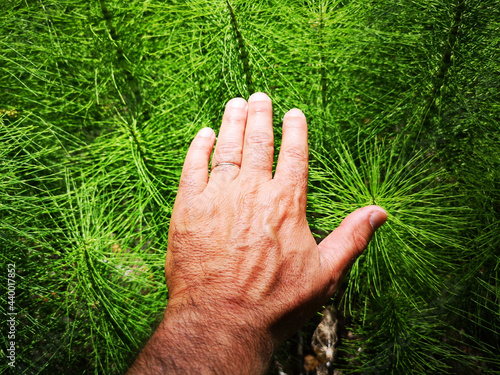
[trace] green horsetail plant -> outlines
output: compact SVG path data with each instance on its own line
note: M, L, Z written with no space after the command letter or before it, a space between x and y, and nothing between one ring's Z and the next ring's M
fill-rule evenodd
M352 329L364 338L363 342L356 342L346 345L361 347L363 351L354 357L363 364L361 368L369 373L379 371L407 371L411 367L417 372L444 370L448 368L445 359L450 359L454 352L449 346L441 344L439 337L444 334L445 323L439 321L438 313L443 311L445 302L442 296L451 292L446 282L448 276L465 256L461 231L466 227L468 211L466 207L455 206L451 202L460 202L460 197L453 195L453 185L449 183L445 172L434 167L432 159L418 152L405 158L397 151L400 146L397 141L387 145L382 142L369 141L358 143L355 157L345 144L341 143L336 153L328 157L314 152L315 164L311 171L311 198L310 209L315 228L323 233L333 230L348 213L365 205L376 204L385 208L389 214L387 223L374 237L366 250L354 264L343 292L343 302L345 313L354 317Z
M311 157L308 218L312 231L320 237L335 228L348 213L366 204L379 204L390 214L335 297L344 320L336 366L344 373L454 373L461 374L500 373L499 321L500 141L500 5L498 0L299 0L247 1L239 0L101 1L49 0L34 2L14 0L4 2L0 22L0 257L2 264L16 263L16 369L7 366L5 330L1 329L0 373L124 373L154 328L168 300L163 271L169 221L185 153L197 130L207 125L218 131L225 103L234 96L247 97L258 90L268 93L274 103L276 144L279 149L283 113L295 106L303 110L308 120ZM8 307L2 291L0 312L4 318ZM316 329L311 322L301 333L305 338Z

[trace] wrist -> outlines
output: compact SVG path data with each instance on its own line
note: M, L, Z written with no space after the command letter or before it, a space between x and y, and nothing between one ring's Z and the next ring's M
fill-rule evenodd
M173 301L166 309L162 322L136 362L142 372L148 374L163 373L235 374L265 374L270 363L273 351L273 344L271 335L262 327L242 317L252 314L238 314L234 309L217 307L204 300L203 307L193 303L180 305ZM144 372L144 367L148 367L152 371Z
M273 342L270 334L251 310L242 311L243 307L226 303L222 305L222 300L210 301L206 299L200 304L190 302L180 305L173 301L167 308L161 325L162 333L165 337L174 338L181 337L190 344L183 348L193 347L189 349L195 352L207 361L207 365L216 365L209 372L251 374L265 373L271 359L273 350Z

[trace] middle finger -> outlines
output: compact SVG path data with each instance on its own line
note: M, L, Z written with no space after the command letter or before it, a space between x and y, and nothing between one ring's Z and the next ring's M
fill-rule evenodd
M253 94L248 101L248 117L245 132L243 154L240 175L251 182L272 180L272 173L274 146L272 108L272 104L271 100L266 94L258 92Z

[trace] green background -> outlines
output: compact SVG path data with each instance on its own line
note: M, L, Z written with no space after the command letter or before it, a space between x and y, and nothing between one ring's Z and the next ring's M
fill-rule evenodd
M302 109L308 118L311 154L308 221L319 239L335 228L351 210L369 204L382 205L390 216L356 264L334 301L342 313L343 336L337 365L345 374L500 373L500 4L497 0L231 1L2 0L0 23L0 251L4 276L9 263L16 263L16 370L8 368L6 357L6 290L2 286L1 373L86 373L123 374L153 330L168 300L163 271L169 220L185 152L196 132L207 125L218 131L225 103L234 96L248 97L252 92L264 91L273 99L275 132L278 150L282 117L292 106ZM289 343L276 356L287 358Z

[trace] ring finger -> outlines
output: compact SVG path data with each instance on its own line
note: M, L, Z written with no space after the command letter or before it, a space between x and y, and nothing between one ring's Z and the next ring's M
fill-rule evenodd
M218 137L212 162L210 180L233 180L238 176L242 160L242 154L244 137L247 115L247 102L241 98L234 98L227 103Z

